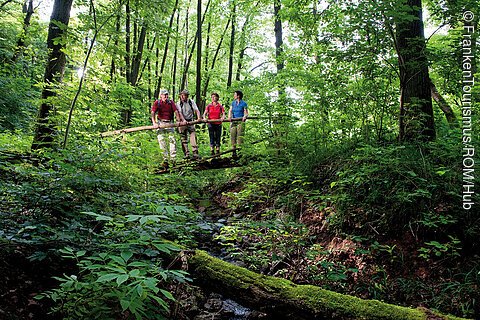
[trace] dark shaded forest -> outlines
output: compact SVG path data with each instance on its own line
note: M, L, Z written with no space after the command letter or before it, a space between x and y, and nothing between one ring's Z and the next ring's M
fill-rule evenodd
M480 261L479 133L478 36L480 4L473 0L382 0L378 1L204 0L190 1L88 0L4 0L0 6L0 319L442 319L479 319ZM192 117L161 119L159 108L170 99L181 104L182 90L188 90ZM195 143L180 135L184 128L195 128L197 149L186 155L184 145ZM177 152L167 156L159 138L169 131ZM225 111L225 119L214 116L214 92ZM242 99L249 107L237 119L235 108ZM243 141L231 139L238 127L244 128ZM217 147L212 139L214 124L221 133Z

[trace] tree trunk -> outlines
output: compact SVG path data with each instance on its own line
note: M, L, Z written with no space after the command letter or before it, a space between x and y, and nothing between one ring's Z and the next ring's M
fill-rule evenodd
M275 38L275 53L276 61L277 73L281 73L284 67L283 52L283 34L282 23L280 15L281 5L281 0L274 0L274 14L275 22L274 26Z
M210 71L206 75L205 81L202 93L202 97L206 97L207 92L210 78L211 74L215 67L216 61L221 48L222 42L223 44L224 37L228 30L231 21L229 18L226 25L216 49L214 56L211 63Z
M186 59L186 61L183 73L182 79L181 88L185 88L187 81L189 67L192 59L194 50L195 50L198 37L198 31L195 36L194 41L191 48L190 53ZM212 0L208 0L202 20L202 26L205 19L205 17L208 11L209 6ZM197 93L196 91L196 95L199 95L198 91ZM187 50L187 46L186 45L185 50Z
M117 48L119 44L119 40L117 35L120 34L120 14L117 14L116 18L115 27L115 33L114 37L115 37L114 43L114 47ZM112 82L113 82L113 79L116 72L116 66L115 61L117 57L116 58L116 54L115 53L112 57L110 73L110 77Z
M434 100L438 105L443 112L449 124L453 126L456 124L456 117L451 107L450 106L443 97L438 91L435 85L432 81L430 81L430 85L431 95Z
M154 98L156 99L158 98L161 87L164 69L165 68L168 52L170 35L170 31L172 28L175 15L178 5L179 1L177 0L176 0L171 17L170 18L168 31L166 37L166 43L164 48L164 52L162 60L160 69Z
M196 38L197 40L196 73L196 93L195 95L196 103L201 112L203 112L203 103L202 105L203 97L201 96L202 74L201 69L202 47L202 0L197 0L197 34ZM187 70L184 71L187 72Z
M236 77L235 76L236 81L240 81L241 71L243 67L243 63L246 49L246 37L245 32L246 34L246 28L249 22L250 16L248 14L243 25L240 37L240 43L239 45L240 49L237 66Z
M47 46L49 50L48 59L44 76L45 87L42 92L42 103L39 110L38 121L35 134L32 145L32 150L37 150L43 148L52 148L54 139L56 132L55 126L51 118L51 113L54 112L54 107L48 99L56 95L54 88L54 82L62 82L66 61L64 50L64 41L54 41L64 36L67 30L73 0L55 0L49 26L47 41ZM58 22L62 24L62 27L58 27Z
M25 39L28 29L30 25L31 18L34 12L33 4L33 0L29 0L28 2L28 6L26 8L26 13L23 24L23 30L17 41L17 44L13 58L13 62L16 62L23 54L25 47Z
M397 45L400 74L400 108L399 131L399 139L403 141L424 140L433 140L435 137L435 133L429 74L428 69L428 63L425 52L426 48L424 34L424 27L422 17L422 5L421 0L406 0L405 4L409 11L400 17L397 22Z
M232 7L232 18L231 33L230 37L229 54L228 69L227 84L227 88L230 88L232 84L233 72L234 55L235 41L235 35L236 13L236 5L235 0L233 0Z
M127 0L126 5L126 11L125 32L125 48L126 52L125 59L126 81L127 83L131 83L130 79L131 79L130 75L131 65L131 60L130 56L131 52L131 33L130 18L131 14L130 9L130 4L129 0Z
M176 26L176 31L177 37L175 38L174 53L173 60L172 81L172 96L176 98L176 88L177 90L176 83L177 70L178 56L178 49L179 27L180 13L180 9L177 13Z
M139 78L140 65L141 65L142 58L147 31L147 27L144 23L141 28L141 31L138 39L138 43L135 55L134 56L132 63L131 78L131 85L135 87Z
M393 320L404 319L404 320L447 319L447 316L442 315L424 308L416 309L398 306L374 300L365 300L355 297L334 292L310 285L297 285L288 280L258 274L241 267L231 264L210 256L204 252L199 250L187 254L188 270L193 277L195 282L203 287L228 297L250 308L264 312L273 319L303 319L307 320L318 319L367 319L371 320L380 319L385 320L389 319Z

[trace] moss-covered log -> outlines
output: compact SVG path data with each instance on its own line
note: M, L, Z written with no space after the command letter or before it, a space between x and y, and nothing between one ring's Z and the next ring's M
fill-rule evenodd
M366 319L370 320L379 319L405 320L412 319L462 319L453 316L443 315L424 308L410 308L398 306L374 300L364 300L359 298L330 291L311 285L297 285L288 280L262 275L256 273L213 257L202 251L195 251L188 258L190 272L199 284L254 309L268 313L274 319Z

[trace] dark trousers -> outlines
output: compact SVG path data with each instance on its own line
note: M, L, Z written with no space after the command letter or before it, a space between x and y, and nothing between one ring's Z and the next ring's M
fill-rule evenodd
M210 139L210 146L213 147L220 147L220 142L222 130L222 124L213 124L209 123L208 126L209 135Z

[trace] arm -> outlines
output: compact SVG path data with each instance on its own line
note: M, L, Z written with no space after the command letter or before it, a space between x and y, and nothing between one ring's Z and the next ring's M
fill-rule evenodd
M156 118L156 114L153 110L151 113L152 126L153 125L155 126L157 123Z
M186 122L182 114L183 113L181 113L177 110L175 110L175 114L177 121L180 121L178 122L182 123Z
M206 120L208 116L208 105L205 109L203 116L204 119Z
M228 115L228 119L231 119L232 117L232 108L233 108L232 106L229 110Z
M224 120L225 118L225 108L222 106L221 120Z
M248 108L244 108L244 115L242 121L245 122L248 116Z

